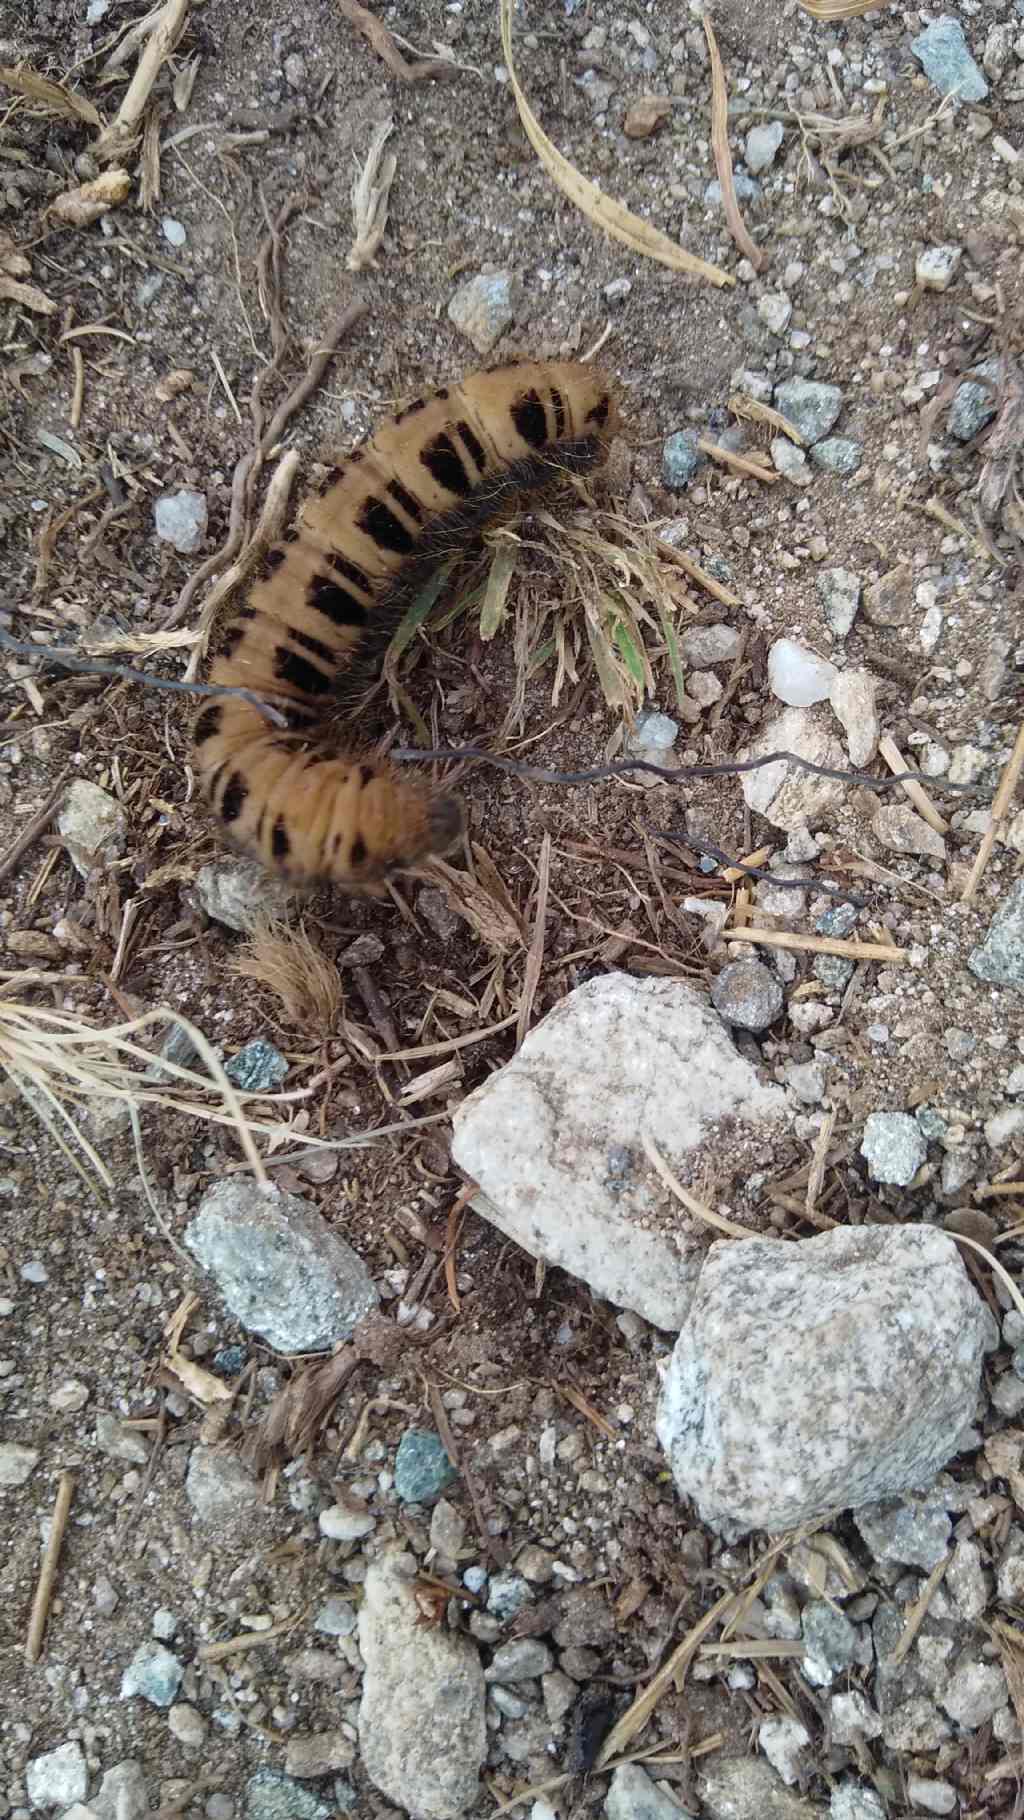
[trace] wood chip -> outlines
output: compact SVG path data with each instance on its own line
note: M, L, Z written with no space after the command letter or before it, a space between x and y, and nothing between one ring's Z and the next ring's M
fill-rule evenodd
M56 197L46 211L51 218L66 226L83 227L92 223L126 200L131 190L131 177L126 169L116 168L103 173L98 177Z

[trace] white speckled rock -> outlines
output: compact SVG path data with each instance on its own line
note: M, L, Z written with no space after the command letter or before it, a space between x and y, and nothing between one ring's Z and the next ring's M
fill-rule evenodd
M476 1647L468 1638L423 1623L413 1586L417 1563L411 1556L394 1549L375 1559L367 1574L359 1620L359 1644L365 1667L359 1722L360 1747L364 1769L374 1785L415 1820L447 1820L464 1812L478 1797L480 1768L486 1755L485 1680Z
M750 1174L786 1116L787 1101L778 1088L762 1085L754 1068L740 1056L706 997L684 982L610 974L573 990L528 1036L517 1056L468 1097L454 1114L454 1159L481 1187L473 1207L533 1255L573 1272L595 1291L665 1330L679 1329L704 1255L705 1233L680 1222L677 1209L665 1220L666 1194L643 1149L647 1135L672 1166L712 1183L722 1172L722 1147L748 1147Z
M759 1240L713 1244L664 1380L656 1427L681 1495L694 1501L704 1522L777 1532L838 1508L857 1507L923 1484L951 1458L976 1405L985 1333L982 1308L951 1238L929 1227L838 1229L792 1245Z
M844 786L840 780L821 777L781 761L742 775L741 786L748 806L765 817L772 825L789 833L824 819L842 799ZM739 755L743 758L756 758L780 751L788 751L813 763L835 769L848 769L845 751L822 718L807 708L790 707L764 729L750 747Z

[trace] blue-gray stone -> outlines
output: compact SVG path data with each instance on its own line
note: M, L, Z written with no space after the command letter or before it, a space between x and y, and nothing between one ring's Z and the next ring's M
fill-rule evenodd
M857 1637L854 1627L845 1614L825 1601L812 1601L805 1608L802 1615L803 1638L807 1654L836 1672L850 1666L854 1659Z
M234 1085L246 1092L266 1092L283 1081L290 1066L274 1045L264 1039L256 1039L246 1044L226 1065L225 1072Z
M812 444L824 437L837 421L843 403L841 390L837 386L798 377L781 382L775 389L774 398L775 408L797 429L807 442Z
M244 1800L246 1820L329 1820L334 1810L330 1802L323 1799L304 1784L276 1769L261 1768L247 1781Z
M662 454L662 475L665 486L674 490L682 489L692 480L706 459L698 448L698 433L692 429L672 433L665 441Z
M813 964L813 971L816 977L830 989L844 989L853 972L853 963L844 957L830 954L820 954L815 956Z
M212 1363L214 1370L226 1377L235 1377L243 1370L248 1358L247 1350L239 1344L232 1344L219 1349L213 1356Z
M512 1571L506 1571L492 1576L488 1590L487 1609L490 1614L506 1623L532 1601L533 1595L524 1577Z
M879 1182L902 1186L908 1186L926 1159L927 1149L925 1138L915 1119L908 1114L897 1112L877 1112L869 1115L865 1122L861 1151L867 1162L871 1175Z
M758 202L762 195L761 186L751 177L741 170L736 170L733 178L736 197L739 202ZM722 190L720 182L716 178L707 184L704 194L704 203L709 206L717 206L722 204Z
M817 467L844 476L851 476L860 468L863 450L859 444L846 437L836 436L824 439L813 446L810 451L810 459Z
M140 1696L155 1706L165 1708L173 1704L183 1677L183 1665L175 1655L158 1642L150 1640L140 1645L125 1670L122 1679L120 1693L122 1699Z
M402 1434L397 1451L395 1465L395 1489L402 1502L430 1503L436 1500L457 1475L449 1457L439 1437L432 1431L410 1428Z
M950 433L963 442L969 441L996 416L1000 366L998 357L985 360L970 370L957 389L950 407L947 421ZM985 385L984 380L992 382Z
M955 94L961 102L978 102L985 99L989 92L988 85L967 46L962 23L953 16L943 15L925 28L911 43L911 48L929 79L944 96Z
M840 903L826 910L817 920L815 924L816 932L821 935L841 939L850 935L857 922L858 908L851 903Z
M1011 888L993 918L985 940L969 955L968 966L975 976L989 983L1024 991L1024 879L1019 879Z
M929 1141L939 1141L945 1136L948 1129L947 1121L933 1107L923 1106L916 1111L915 1117L923 1136Z

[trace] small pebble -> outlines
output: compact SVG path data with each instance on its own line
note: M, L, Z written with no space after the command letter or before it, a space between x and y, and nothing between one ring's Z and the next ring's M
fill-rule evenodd
M514 320L512 297L513 275L507 271L490 274L479 274L460 286L450 300L447 313L450 321L472 344L479 354L489 354Z
M757 306L758 315L772 333L778 336L784 334L792 318L793 308L790 298L784 293L767 293L758 299Z
M791 378L775 386L774 406L801 434L809 444L814 444L827 434L837 421L842 405L842 393L838 387L821 382L800 378Z
M783 1004L783 993L777 977L762 963L753 959L728 962L712 983L711 1000L719 1014L729 1023L754 1032L766 1029L780 1014Z
M916 260L915 271L916 283L924 289L942 292L948 289L956 276L962 256L962 247L950 244L943 244L927 248Z
M440 1438L432 1431L410 1428L403 1433L396 1453L394 1477L395 1491L403 1502L429 1503L434 1501L457 1476Z
M172 247L179 248L185 245L187 234L186 230L182 223L170 216L162 218L161 227L165 238Z
M171 1706L168 1715L168 1727L174 1737L188 1749L201 1749L206 1741L208 1729L207 1722L195 1707L186 1703L177 1703Z
M968 49L962 24L955 16L943 15L926 27L910 44L911 51L921 64L925 74L943 96L955 94L958 103L980 102L988 96L988 85Z
M836 637L841 638L847 636L853 625L861 599L862 585L859 576L843 567L823 569L816 579L817 589L827 623Z
M157 536L183 555L195 554L202 546L208 525L208 508L205 494L193 488L181 488L176 493L159 496L154 505L154 520Z
M813 446L810 452L810 459L815 466L848 478L858 471L862 460L862 450L860 445L846 437L837 436L827 438Z
M692 429L672 433L664 442L662 454L662 483L669 489L680 490L686 486L706 462L706 458L698 448L698 433Z
M874 1112L866 1119L860 1151L867 1161L871 1175L876 1181L901 1186L908 1185L926 1159L927 1146L916 1120L907 1114L895 1112Z
M756 175L772 165L783 141L784 131L782 123L777 120L766 124L752 127L747 133L745 141L745 160L749 170Z

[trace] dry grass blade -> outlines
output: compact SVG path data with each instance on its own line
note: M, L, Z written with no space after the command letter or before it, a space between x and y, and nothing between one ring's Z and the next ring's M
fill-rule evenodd
M910 1608L903 1630L892 1653L886 1660L885 1667L892 1668L898 1666L907 1656L926 1616L930 1605L952 1559L952 1550L932 1569L918 1597Z
M547 136L529 105L516 73L512 53L511 0L499 0L502 45L510 82L524 129L536 153L555 183L577 208L612 238L627 246L636 255L655 259L670 268L721 287L734 285L735 279L720 268L691 255L650 224L628 210L579 173Z
M886 4L888 0L798 0L798 4L811 17L821 22L831 23L863 15Z
M523 939L519 923L496 894L466 872L456 870L441 860L432 860L422 871L441 890L450 909L465 921L482 942L496 954L509 954L522 947Z
M600 1770L615 1756L622 1752L645 1725L662 1697L682 1677L709 1631L726 1618L731 1608L738 1604L738 1594L729 1592L721 1595L709 1611L689 1632L607 1736L595 1767Z
M45 111L68 120L79 121L96 128L102 128L103 119L93 104L86 98L69 89L63 84L54 82L40 75L28 65L20 64L15 67L0 67L0 81L10 90L37 104Z
M1024 721L1017 734L1014 747L1002 776L992 805L989 826L984 835L976 858L963 891L961 902L971 902L987 864L1001 824L1004 819L1013 797L1024 765Z
M403 57L392 34L371 11L356 0L338 0L339 7L344 16L361 31L377 54L398 79L407 82L429 79L442 80L450 78L458 72L460 66L442 59L420 59L412 63Z
M1012 1705L1019 1725L1024 1729L1024 1641L1019 1630L1004 1620L996 1619L986 1627L996 1643L1005 1675Z
M384 155L384 148L394 128L394 120L388 119L379 125L374 133L364 165L354 183L351 196L354 230L354 240L346 261L348 271L359 272L374 264L388 220L389 193L397 170L397 161L393 154Z
M763 424L786 436L800 447L806 446L807 440L794 424L772 407L744 393L736 393L729 398L728 409L738 417Z
M728 143L728 102L724 70L710 18L705 11L703 21L710 56L712 75L711 141L727 224L737 246L758 272L764 268L765 256L753 241L743 220L736 195L731 156Z
M921 784L913 778L902 782L901 787L925 821L941 836L949 832L949 825L940 814ZM910 768L896 743L890 735L885 735L879 742L879 752L893 774L903 778Z
M516 1030L516 1048L520 1047L528 1031L543 965L545 945L546 919L550 880L551 838L549 831L544 833L539 862L534 932L528 953Z
M290 1025L320 1036L337 1035L344 1021L344 993L339 969L330 962L302 925L295 928L279 923L262 923L251 931L241 949L233 955L229 966L235 975L253 980L269 989L281 1003Z
M950 1236L958 1243L965 1245L985 1259L998 1276L1018 1312L1024 1315L1024 1298L1015 1281L993 1254L979 1243L958 1232L951 1232Z
M480 610L478 627L480 639L486 642L495 636L507 616L507 599L510 585L519 559L520 547L516 538L503 534L495 543Z

